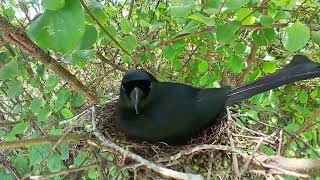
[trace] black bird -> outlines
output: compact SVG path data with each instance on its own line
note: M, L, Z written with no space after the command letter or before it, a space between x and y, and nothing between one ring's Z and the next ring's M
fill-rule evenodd
M228 87L202 89L183 84L167 82L160 82L151 74L143 70L130 71L123 77L120 92L120 96L118 102L118 107L119 117L116 122L119 129L125 133L130 138L142 140L150 142L164 142L170 144L184 144L194 136L206 128L210 126L218 123L219 116L225 112L225 107L258 94L281 86L287 84L302 80L318 77L320 76L320 64L310 61L306 56L300 55L295 55L289 64L274 74L268 75L248 84L232 90Z

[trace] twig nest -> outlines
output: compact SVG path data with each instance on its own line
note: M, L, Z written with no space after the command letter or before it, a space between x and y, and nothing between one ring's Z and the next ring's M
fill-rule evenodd
M229 140L226 129L232 129L230 123L227 123L227 117L222 117L220 124L208 128L201 133L195 138L190 140L186 145L176 145L172 146L165 143L154 143L142 142L131 140L116 127L115 123L117 116L117 101L113 101L102 107L96 109L96 119L99 131L104 133L105 137L109 139L132 152L137 154L151 161L159 163L167 167L180 171L192 173L202 173L206 174L208 172L209 162L211 162L214 156L215 167L218 162L223 163L223 158L226 158L226 153L222 151L212 150L204 150L193 152L188 152L194 147L205 144L228 144ZM180 154L179 158L170 159L170 157ZM221 166L225 166L222 163Z

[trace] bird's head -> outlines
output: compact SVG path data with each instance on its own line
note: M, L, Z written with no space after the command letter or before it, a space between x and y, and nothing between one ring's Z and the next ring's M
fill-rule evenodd
M134 108L137 115L141 112L139 106L142 101L147 98L154 83L157 82L156 78L151 74L143 70L135 70L129 72L123 77L121 85L120 94L120 98L122 98L126 100L124 101L129 101L127 105Z

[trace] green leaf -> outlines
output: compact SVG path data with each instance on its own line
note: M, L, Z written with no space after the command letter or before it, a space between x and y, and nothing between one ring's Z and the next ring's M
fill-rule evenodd
M85 99L80 93L76 92L72 97L71 101L72 105L76 106L74 107L79 107L83 105L84 103L85 105Z
M278 20L285 19L289 19L290 17L290 13L283 10L279 10L279 12L278 10L274 17L274 19Z
M254 31L252 35L253 39L258 46L263 46L271 44L275 42L276 40L276 33L273 29L269 28L267 29L266 29Z
M320 45L320 31L312 31L311 34L312 39L316 44Z
M59 150L61 157L60 156L61 160L67 160L69 157L69 145L67 143L63 142L61 142L57 147L58 151Z
M175 71L180 70L181 70L183 66L181 62L182 61L176 60L178 59L173 59L172 62L174 70L177 70Z
M43 104L43 99L41 98L35 98L37 99L33 99L30 105L30 108L33 113L36 114L41 110L42 102Z
M28 128L28 124L25 122L21 122L17 124L16 124L11 131L11 133L16 135L17 134L24 134Z
M2 13L6 15L5 18L6 18L10 21L12 21L15 17L16 11L12 8L14 7L7 7L9 8L2 7L5 8L3 12Z
M86 159L86 154L82 151L80 151L76 157L74 161L74 162L77 166L81 166L84 162Z
M314 90L313 90L310 95L312 97L310 98L316 99L318 96L320 92L319 93L319 88L318 88Z
M104 25L108 23L109 19L109 17L107 15L103 5L102 4L102 3L95 1L89 1L88 4L88 6L90 10L98 20L98 21ZM93 22L95 23L94 20Z
M296 132L300 127L300 125L294 122L292 122L288 124L287 125L285 128L287 131L292 132Z
M229 70L231 70L232 73L237 74L241 73L242 71L245 67L245 63L243 59L238 56L234 55L233 55L229 61L228 64L228 66L227 66Z
M217 40L222 43L230 43L235 37L235 33L240 29L240 25L241 25L239 21L233 21L226 24L218 26L217 33Z
M179 35L186 34L190 34L196 32L198 30L199 24L197 21L192 20L192 21L185 26L178 34Z
M198 65L198 69L200 73L204 73L208 71L209 64L208 63L206 60L201 60L199 64Z
M139 19L139 24L140 24L142 28L149 27L150 27L150 24L146 21L142 19L140 21Z
M188 18L202 23L208 25L206 26L211 26L215 25L215 21L212 18L208 17L205 16L200 13L197 12L189 16L188 17Z
M187 5L185 6L173 6L169 9L172 11L170 11L172 16L176 18L179 17L184 17L188 16L192 8L192 6L191 5Z
M66 103L70 100L71 92L68 90L70 89L64 88L60 90L56 96L55 104L55 108L57 111L61 110Z
M275 63L271 62L263 62L262 67L263 71L266 73L274 73L276 71L276 67Z
M14 160L14 165L15 169L19 172L20 175L25 175L31 171L31 168L30 168L28 159L24 156L22 155L18 155Z
M247 115L251 118L257 121L259 121L260 120L258 114L258 112L254 110L248 110L250 111L246 112L246 116Z
M265 15L263 15L260 19L260 21L261 25L266 26L271 26L273 22L273 18L269 16Z
M62 135L64 131L63 129L62 129L53 128L51 129L49 134L52 135L57 135L55 136Z
M247 4L247 3L251 1L249 0L229 0L231 1L226 1L226 5L225 5L228 11L233 11L239 9L243 6Z
M30 157L29 155L30 160L30 164L31 166L39 163L48 156L49 152L50 152L51 146L50 144L43 144L39 145L33 145L30 147L28 151L29 151Z
M302 104L307 103L308 99L308 93L304 90L302 90L299 94L299 99L300 103L304 103Z
M263 153L269 156L272 156L276 154L276 151L268 146L263 144L263 146L262 144L260 148Z
M235 44L234 51L239 54L242 55L243 55L246 49L246 45L239 42L238 42L236 43Z
M255 19L257 18L251 15L248 15L253 11L249 8L242 8L236 13L237 19L237 20L242 22L242 25L251 25L255 23Z
M62 168L62 162L59 155L57 154L59 153L55 153L49 158L48 163L48 167L51 173L52 172L59 172Z
M282 42L286 50L293 52L297 51L303 48L308 42L310 38L310 31L309 27L299 22L297 22L291 26L287 28L282 39Z
M95 58L96 53L96 49L92 49L88 50L80 50L74 51L73 55L72 53L71 63L81 68L84 68L89 61L90 60L94 58Z
M61 113L65 119L68 119L74 117L74 116L71 110L67 108L65 108L61 110Z
M98 154L102 155L101 156L109 161L113 161L115 159L113 155L111 153L107 152L102 152Z
M8 89L7 92L7 98L13 98L17 96L23 92L23 88L21 82L15 82L11 84L10 84Z
M87 49L91 49L92 48L94 43L96 43L98 35L98 33L95 27L91 25L86 25L85 28L85 32L81 40L79 48L81 50Z
M37 118L39 122L43 122L43 121L47 120L47 119L50 115L52 111L51 110L50 105L47 104L47 105L40 109L40 111L38 113Z
M3 169L0 169L0 178L4 180L16 180L15 176L12 174Z
M45 49L49 49L58 52L67 53L77 46L81 40L84 34L85 30L85 17L79 0L65 0L65 4L63 8L56 11L47 10L36 19L29 27L27 31L28 36L42 48Z
M209 75L207 74L205 74L202 76L201 77L199 80L199 85L202 86L206 86L208 84L209 80Z
M165 58L169 60L173 60L175 57L175 49L173 49L173 48L171 45L169 46L164 47L162 51Z
M208 0L205 4L203 9L205 13L209 14L213 14L218 13L222 5L223 1L221 0Z
M59 79L58 78L54 76L50 76L47 80L47 83L44 89L44 92L47 93L51 92L58 84L59 83Z
M128 34L133 31L134 31L134 29L130 21L126 19L123 19L120 23L120 27L123 34Z
M10 62L0 69L0 80L9 80L13 79L19 75L18 71L18 67L17 63L13 60L10 61Z
M48 10L52 10L53 11L58 10L64 7L65 3L65 0L43 0L41 3L44 8L44 9Z
M132 62L132 60L131 56L130 56L126 54L122 56L121 59L122 61L128 63Z
M135 36L128 36L124 37L120 43L123 48L130 52L134 51L138 45L138 44L137 40Z
M89 168L88 177L91 179L97 179L99 177L99 173L98 172L95 168L91 168L90 170Z

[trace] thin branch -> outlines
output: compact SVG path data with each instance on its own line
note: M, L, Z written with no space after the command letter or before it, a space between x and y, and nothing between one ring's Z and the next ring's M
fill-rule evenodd
M253 7L255 8L249 13L249 14L244 17L241 21L242 22L247 18L249 17L261 7L262 7L271 0L265 0L265 2L264 0L260 6Z
M131 0L130 7L128 15L128 20L132 19L131 18L134 5L135 0Z
M98 163L95 163L91 164L79 167L74 168L70 168L62 171L48 174L40 176L35 175L27 176L23 177L22 180L29 179L33 179L37 180L42 179L46 179L55 177L63 175L66 175L71 173L85 170L87 171L91 169L92 168L96 168L98 167Z
M254 157L254 156L261 146L264 140L264 139L265 138L261 137L254 150L252 153L250 158L248 159L240 172L240 177L244 175L244 174L248 169L248 168Z
M34 145L44 144L49 143L55 143L62 137L60 136L48 136L48 137L32 139L24 139L13 141L7 141L9 142L4 141L0 142L0 149L12 149ZM63 140L64 142L77 141L81 141L89 139L87 136L83 136L69 135L70 136L66 136Z
M221 145L207 144L204 144L196 146L189 150L185 150L178 153L174 155L169 157L160 158L156 161L159 162L164 162L173 161L178 159L184 155L188 155L199 151L208 150L216 150L227 151L235 153L238 153L243 152L239 149L230 147L230 146Z
M8 159L6 155L1 152L0 153L0 163L2 164L14 175L17 180L20 180L21 178L20 174L19 173L11 163L9 159Z
M103 56L101 52L97 51L96 54L97 58L98 58L104 62L109 65L114 69L122 72L126 72L128 71L127 69L120 66L111 61L110 61L105 57Z
M257 55L258 48L257 44L253 41L252 40L251 51L247 59L247 63L248 65L244 72L243 73L240 79L241 79L240 84L241 85L243 85L246 81L246 80L253 68L253 64L255 59L256 53Z

